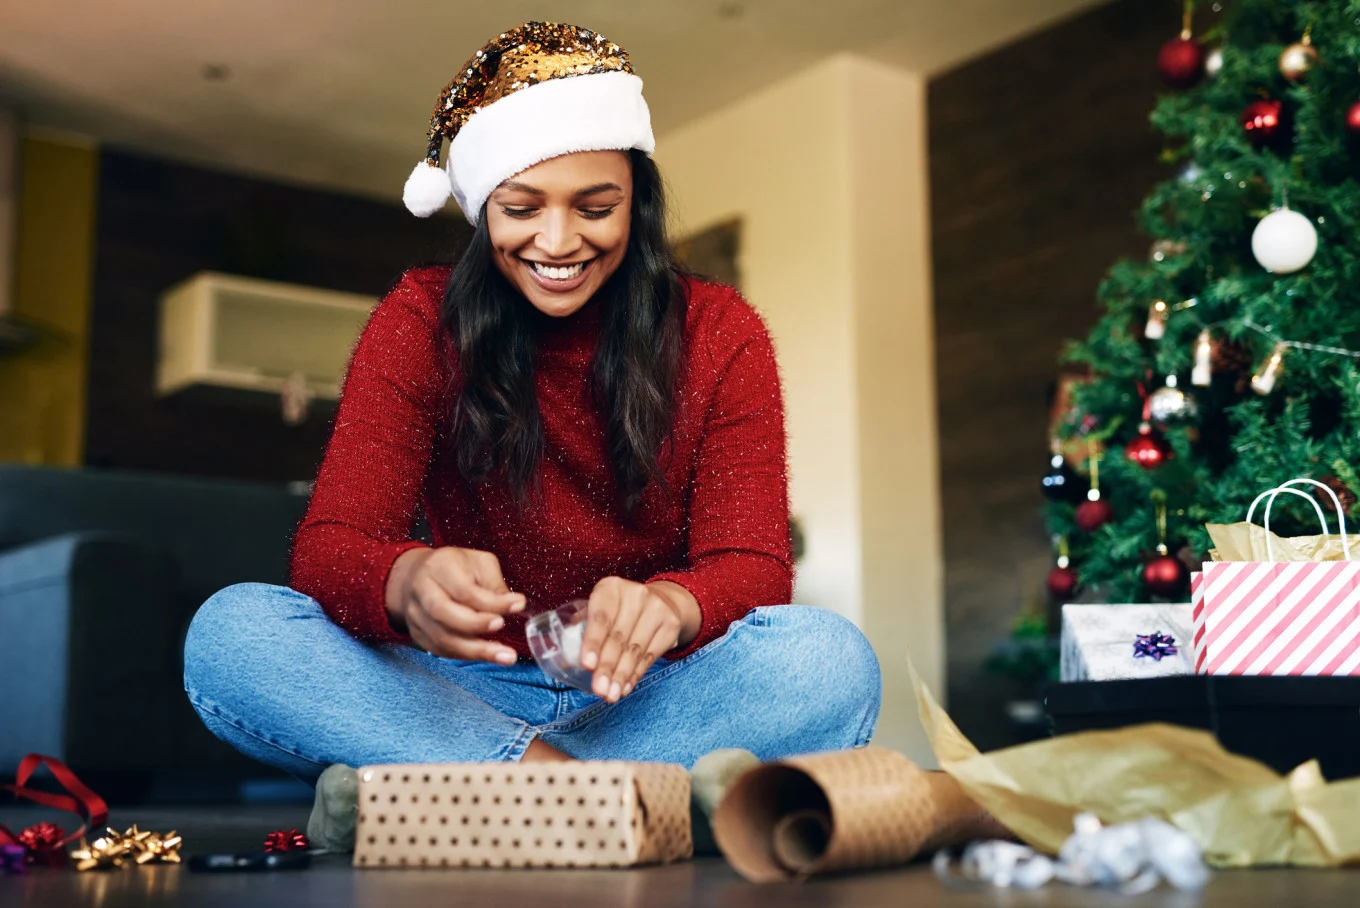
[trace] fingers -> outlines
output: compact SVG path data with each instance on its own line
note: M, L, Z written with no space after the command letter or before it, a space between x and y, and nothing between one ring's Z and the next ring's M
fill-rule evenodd
M663 620L650 641L645 647L632 676L623 685L622 696L628 696L659 658L678 644L679 622L677 618L673 625Z
M582 666L593 671L592 692L612 704L632 692L637 683L658 658L677 644L681 621L674 607L645 585L607 577L597 585L591 596L582 649Z
M634 681L637 668L644 658L648 647L664 621L664 609L656 608L643 609L637 620L613 672L610 693L612 699L618 699L625 695L624 688Z
M414 586L412 591L425 614L446 630L460 635L483 637L500 631L505 625L504 618L494 612L480 611L455 600L431 578Z
M632 633L639 617L641 603L618 584L600 584L592 594L587 612L587 627L583 640L583 666L593 666L592 693L613 703L620 695L622 683L616 683L614 677L617 664L625 648L631 641Z
M612 627L619 603L617 592L611 594L604 592L606 588L603 580L591 594L587 608L586 628L583 634L581 652L581 665L588 670L595 670L600 664L600 655L608 633Z
M494 641L462 636L448 631L421 609L412 609L408 623L411 637L428 652L441 657L466 661L481 661L509 665L514 663L517 657L514 650Z
M408 633L430 653L448 658L513 664L517 657L514 650L502 644L482 638L502 630L505 622L500 615L478 611L456 602L432 579L424 578L411 587L416 604L407 611Z
M523 594L510 592L501 573L498 560L490 553L464 549L440 549L428 562L428 572L454 601L479 611L503 615L517 613L525 608L526 600Z

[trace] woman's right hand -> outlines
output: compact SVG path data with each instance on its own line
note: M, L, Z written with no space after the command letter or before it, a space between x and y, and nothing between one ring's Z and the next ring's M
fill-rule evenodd
M403 552L393 564L386 587L386 604L391 625L399 630L405 630L419 647L433 655L460 660L493 662L509 665L517 661L514 649L485 638L504 627L504 615L521 612L526 606L525 596L508 590L495 554L456 546L435 549L419 548Z

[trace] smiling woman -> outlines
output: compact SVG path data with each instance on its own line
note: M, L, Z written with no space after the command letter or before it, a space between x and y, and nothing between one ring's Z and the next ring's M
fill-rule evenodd
M404 197L414 214L431 215L451 195L477 230L455 268L412 269L375 310L350 363L335 429L293 550L292 589L249 585L224 589L198 611L186 642L185 687L208 728L246 753L312 780L329 764L640 758L686 764L716 748L747 748L763 758L864 745L873 731L881 695L877 659L859 631L830 612L793 605L783 402L773 345L760 316L732 289L679 271L666 241L664 196L642 86L621 48L574 26L529 23L496 38L463 67L435 106L427 155L408 180ZM581 660L593 690L580 692L551 680L530 660L525 618L578 598L588 600ZM411 519L423 508L435 544L410 539ZM443 140L450 140L447 167L438 165Z
M565 155L538 164L499 185L490 197L484 218L498 269L535 308L550 316L568 316L589 302L622 261L628 244L633 176L628 155L618 151L596 151Z

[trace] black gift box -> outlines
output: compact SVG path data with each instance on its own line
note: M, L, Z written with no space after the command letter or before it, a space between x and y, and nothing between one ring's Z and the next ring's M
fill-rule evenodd
M1047 686L1044 702L1055 734L1120 727L1149 722L1163 722L1212 731L1226 750L1261 761L1284 775L1308 759L1317 759L1328 781L1360 775L1360 677L1292 677L1182 676L1152 679L1059 683Z

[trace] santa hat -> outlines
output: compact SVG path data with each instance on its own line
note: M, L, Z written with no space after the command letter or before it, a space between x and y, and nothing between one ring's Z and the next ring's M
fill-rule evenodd
M572 152L638 149L650 154L655 148L648 107L642 96L642 80L634 74L625 50L588 29L557 23L528 22L486 43L442 92L431 119L427 156L415 168L405 184L403 199L410 212L426 218L442 208L451 193L469 222L475 225L486 199L502 181L544 160ZM449 139L447 163L440 168L441 144Z

